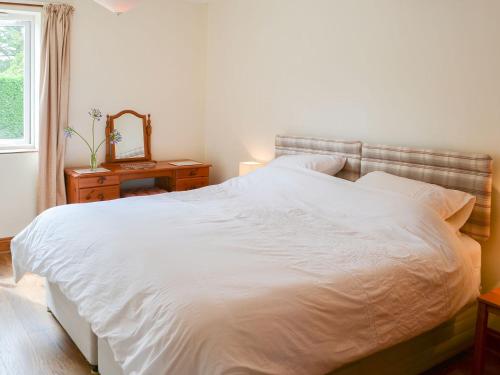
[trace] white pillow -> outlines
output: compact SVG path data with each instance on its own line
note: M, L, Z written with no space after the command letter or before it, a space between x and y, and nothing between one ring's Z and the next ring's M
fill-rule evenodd
M297 155L286 155L279 157L267 164L271 166L290 167L296 167L309 169L324 173L331 175L335 175L344 168L347 159L345 157L333 155L320 155L301 154Z
M469 219L474 208L476 201L476 197L472 197L470 201L464 205L464 207L459 210L454 214L445 221L452 226L456 231L459 231Z
M356 183L404 195L408 197L416 200L432 208L445 220L450 219L450 224L459 229L468 219L475 203L475 197L467 193L461 191L448 189L440 186L393 175L382 171L376 171L367 174L356 181Z

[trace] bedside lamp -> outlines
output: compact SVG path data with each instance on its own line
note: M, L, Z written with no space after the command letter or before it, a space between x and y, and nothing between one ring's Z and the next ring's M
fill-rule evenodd
M263 167L264 165L265 164L258 162L254 161L251 161L247 162L240 162L239 167L239 176L243 176L252 172L259 168Z

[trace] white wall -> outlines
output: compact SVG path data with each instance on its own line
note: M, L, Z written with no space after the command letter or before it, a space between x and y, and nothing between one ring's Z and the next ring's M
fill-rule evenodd
M34 218L36 211L35 199L36 193L36 179L38 167L38 160L37 153L29 153L5 154L0 154L0 238L8 237L17 233Z
M204 158L203 112L204 106L203 84L205 65L205 6L192 4L181 0L150 0L142 2L139 7L119 16L114 15L91 0L76 0L75 4L74 35L73 39L70 124L78 130L90 135L90 124L87 114L90 107L98 107L105 113L116 113L128 107L142 113L151 113L153 130L152 139L153 157L158 160L187 157ZM88 164L88 153L83 143L73 138L67 145L67 165L75 166ZM103 138L105 123L103 119L99 128ZM104 148L99 159L104 161Z
M206 158L213 163L217 180L222 180L237 174L237 161L251 159L270 160L273 156L274 135L280 134L334 137L392 144L490 153L500 163L500 13L500 2L493 0L473 0L407 1L393 0L363 1L341 0L216 0L210 3L208 13L206 143ZM499 198L500 174L495 174L493 237L483 248L483 283L488 288L500 282Z
M87 113L91 107L98 107L105 113L115 113L128 107L143 113L151 113L153 129L152 142L153 157L158 160L187 157L203 159L204 153L203 113L204 105L205 35L206 6L193 4L182 0L149 0L127 13L117 16L90 0L67 0L76 7L73 22L70 124L85 135L90 135L90 125ZM36 206L37 154L0 154L0 238L15 235L35 217ZM67 166L88 165L88 153L83 144L74 138L67 143ZM105 120L99 126L99 132L104 136ZM104 161L104 148L100 156L100 161Z

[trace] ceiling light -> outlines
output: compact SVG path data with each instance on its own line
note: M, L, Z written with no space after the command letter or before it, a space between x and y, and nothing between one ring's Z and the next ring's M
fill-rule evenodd
M116 14L120 14L128 11L136 7L142 0L93 0L96 2L107 9Z

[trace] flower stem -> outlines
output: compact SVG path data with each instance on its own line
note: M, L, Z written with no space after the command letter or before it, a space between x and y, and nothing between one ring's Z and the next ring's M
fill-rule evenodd
M103 140L98 146L96 150L95 151L96 155L97 153L100 148L105 142L107 140Z
M94 117L92 124L92 152L95 153L95 119Z
M88 147L91 153L93 153L93 150L89 143L74 129L72 129L74 133L80 137L85 143Z

